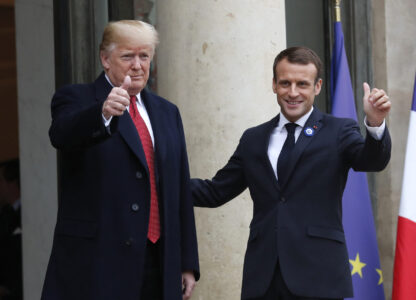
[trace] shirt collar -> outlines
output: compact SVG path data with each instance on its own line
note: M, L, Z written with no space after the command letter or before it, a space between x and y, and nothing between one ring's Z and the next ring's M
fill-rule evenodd
M143 104L140 93L136 95L137 100L139 104L139 105L143 105ZM106 73L105 72L105 77L109 84L113 87L115 87L110 80Z
M310 116L313 111L313 105L311 109L311 110L300 118L295 122L300 128L302 128L304 127L306 122ZM281 113L280 112L279 124L278 122L277 130L282 130L285 125L291 122Z

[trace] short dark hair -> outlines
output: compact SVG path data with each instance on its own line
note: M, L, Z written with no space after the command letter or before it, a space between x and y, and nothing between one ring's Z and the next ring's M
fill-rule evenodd
M273 77L276 81L276 68L279 62L286 58L290 63L306 65L310 63L314 64L317 70L316 78L315 79L315 84L321 77L322 67L322 63L318 55L312 50L306 47L290 47L280 52L276 57L274 61L273 68Z
M20 176L19 163L19 159L10 159L12 160L5 161L0 163L0 171L7 182L17 182L19 187L20 187Z

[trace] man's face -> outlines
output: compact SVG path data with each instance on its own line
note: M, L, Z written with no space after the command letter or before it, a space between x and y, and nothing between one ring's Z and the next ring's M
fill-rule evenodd
M319 94L321 89L322 81L320 78L315 84L315 81L317 70L314 64L310 63L306 65L290 63L287 59L284 59L276 65L276 77L273 81L273 91L277 96L277 100L283 114L290 122L295 122L304 115L309 112L314 102L315 96Z
M130 38L123 38L111 52L102 51L100 55L102 64L106 72L106 73L113 85L118 87L122 85L124 79L128 74L131 78L131 85L127 92L131 95L136 95L145 87L149 77L149 72L153 51L152 47L149 45L145 45L140 39Z

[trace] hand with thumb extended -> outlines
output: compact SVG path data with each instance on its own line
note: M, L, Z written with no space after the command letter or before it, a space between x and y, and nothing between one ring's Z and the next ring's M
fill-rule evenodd
M124 80L121 86L119 87L121 88L127 91L128 91L129 88L131 84L131 79L129 75L127 75L124 79Z
M373 127L380 126L390 110L391 106L391 102L390 102L389 98L384 90L375 88L371 89L368 83L364 82L363 87L364 91L363 102L364 111L367 117L367 121L368 125Z
M114 87L111 91L106 100L103 104L102 113L106 120L113 116L121 116L124 112L130 103L130 97L128 91L131 85L131 78L127 75L124 80L120 87Z
M368 99L370 95L371 90L369 84L366 82L363 83L364 95L364 99L367 100L368 100Z

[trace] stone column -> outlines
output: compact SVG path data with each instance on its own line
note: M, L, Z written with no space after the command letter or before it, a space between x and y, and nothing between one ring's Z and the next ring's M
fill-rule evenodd
M57 203L56 154L49 141L48 130L50 123L50 100L55 89L54 54L53 23L53 0L20 0L15 2L18 93L19 132L22 202L23 265L24 295L25 300L39 299L51 247L53 230L56 218Z
M274 57L286 46L284 0L242 1L224 0L181 0L175 1L157 0L157 26L161 41L157 51L158 89L159 94L177 104L181 112L185 129L192 177L209 178L225 164L234 151L241 135L245 129L269 120L279 112L275 96L272 92L272 68ZM195 208L202 278L196 288L193 299L240 299L243 261L248 235L249 222L252 216L252 203L247 191L223 207L213 209Z

